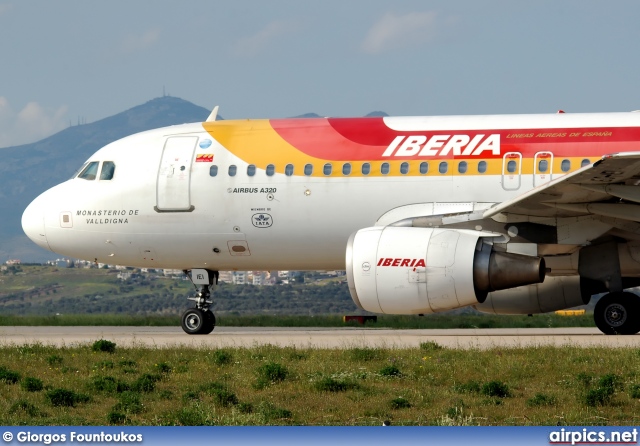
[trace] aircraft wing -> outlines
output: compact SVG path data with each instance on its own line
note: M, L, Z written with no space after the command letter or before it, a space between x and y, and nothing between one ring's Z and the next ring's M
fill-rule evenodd
M488 209L484 213L483 218L499 218L499 214L537 218L553 218L572 217L593 214L633 221L640 221L640 206L631 203L640 203L640 152L628 152L605 156L592 164L533 189L511 200L503 202Z

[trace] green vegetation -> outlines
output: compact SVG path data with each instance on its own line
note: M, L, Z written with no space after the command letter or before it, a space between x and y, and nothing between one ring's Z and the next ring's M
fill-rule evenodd
M402 397L397 397L399 398L394 398L390 403L391 408L395 410L399 409L403 409L410 408L411 406L410 402L404 398Z
M378 360L384 357L386 353L384 350L376 348L368 348L370 347L358 348L357 347L349 350L348 352L354 361L369 361Z
M86 402L90 400L89 396L77 393L72 390L61 388L56 388L46 392L46 399L52 406L57 407L61 406L64 407L74 407L78 403L82 403Z
M269 385L279 383L285 380L289 374L289 372L286 367L278 363L272 362L267 362L257 368L256 372L257 376L257 379L254 385L255 389L263 389Z
M555 397L548 395L544 393L537 393L531 398L526 401L526 405L529 407L542 406L552 406L556 405L557 401Z
M353 389L356 389L360 386L356 383L348 379L337 379L331 376L328 377L324 377L314 383L314 388L319 391L324 392L342 392Z
M31 377L25 377L21 382L21 386L23 390L30 392L37 392L43 390L44 386L42 380L37 378Z
M461 350L420 346L408 349L354 347L340 350L282 347L263 345L246 348L205 349L180 347L156 349L115 346L114 354L94 350L92 345L60 348L38 344L0 347L0 423L7 425L265 425L379 425L386 419L397 425L633 425L640 410L640 355L638 350L629 348L582 348L564 347L496 348L488 350Z
M402 374L398 367L396 365L392 364L384 367L379 371L380 376L394 377L398 377L402 376Z
M185 298L195 291L189 281L149 274L138 274L124 281L117 278L119 271L106 269L60 268L50 266L22 265L9 267L0 273L2 288L0 292L0 325L55 326L59 325L164 326L179 326L181 313L192 304ZM344 277L316 282L271 286L233 285L221 283L214 295L214 309L218 326L237 326L340 327L345 326L341 317L346 314L361 314L351 299ZM385 328L529 328L579 326L594 326L592 315L564 317L553 314L529 316L501 316L480 314L470 309L423 317L379 315L377 322L367 322L366 326ZM439 348L427 341L422 348L427 352ZM355 321L346 326L361 327Z
M35 265L9 266L0 273L2 288L0 292L0 310L4 319L9 315L47 316L84 314L93 315L134 315L144 323L146 316L166 316L177 318L191 303L185 298L194 294L194 287L189 281L155 274L142 273L138 270L130 269L125 273L133 273L129 279L122 280L117 276L123 271L106 269L67 268ZM356 311L356 307L351 299L344 277L342 281L326 280L309 284L299 283L274 286L234 285L220 282L215 294L215 310L217 314L233 316L248 315L305 315L344 314ZM153 318L145 323L155 323Z
M611 404L616 391L622 388L619 376L610 373L599 378L595 387L593 388L588 388L584 398L586 404L591 407L607 405ZM634 386L630 390L630 394L634 394Z
M101 339L94 342L91 349L95 352L100 352L115 353L116 344L107 340ZM109 362L110 365L109 368L113 368L113 363Z
M511 392L506 384L500 381L491 381L484 384L481 389L481 393L487 396L492 397L505 398L511 396Z
M9 384L13 384L17 383L20 379L20 374L7 368L4 366L0 366L0 382L3 382Z

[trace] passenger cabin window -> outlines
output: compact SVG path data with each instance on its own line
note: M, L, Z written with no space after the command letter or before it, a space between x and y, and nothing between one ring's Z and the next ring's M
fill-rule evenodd
M363 175L369 175L371 170L371 166L370 163L363 163L362 166L361 171Z
M517 164L516 161L512 160L511 160L507 162L507 172L510 173L515 173L517 168Z
M255 175L256 171L256 166L252 164L247 166L247 175L251 177Z
M237 171L237 166L233 165L230 165L228 169L228 175L232 177L236 175Z
M312 175L313 171L313 165L311 164L306 164L304 167L304 173L307 177L308 176Z
M348 176L351 174L351 164L349 163L344 163L342 167L342 171L343 175Z
M383 163L382 162L381 168L381 172L383 175L387 175L389 173L390 169L389 163L385 163L387 162Z
M273 176L275 172L275 166L272 164L268 164L266 168L266 175L269 176Z
M466 161L461 161L458 165L458 171L460 174L464 174L467 172L468 166Z
M545 159L543 159L539 161L538 168L539 173L546 173L548 169L548 161Z
M211 177L213 177L217 176L218 172L218 167L217 165L213 165L210 167L210 171L209 173Z
M400 167L400 170L401 174L406 175L409 171L409 163L407 162L403 162Z
M285 167L285 175L290 176L292 176L294 172L294 166L291 164L287 164Z
M429 166L428 162L422 162L420 165L419 170L422 175L423 173L423 175L428 173Z
M570 160L566 159L563 159L561 163L561 169L563 172L567 172L570 170L571 166L571 164Z
M581 167L584 167L590 164L591 163L589 159L583 159L581 162Z
M448 163L446 162L440 162L438 169L440 174L446 174L448 170Z
M115 163L110 161L106 161L104 162L103 163L102 168L100 176L100 180L112 180L115 170Z
M323 167L323 173L326 177L327 176L331 175L332 171L332 164L330 163L326 163Z
M96 177L98 172L99 162L95 161L87 164L85 168L80 173L77 178L79 178L87 180L95 180Z
M480 161L478 164L478 172L482 174L486 173L487 169L487 162L485 161Z

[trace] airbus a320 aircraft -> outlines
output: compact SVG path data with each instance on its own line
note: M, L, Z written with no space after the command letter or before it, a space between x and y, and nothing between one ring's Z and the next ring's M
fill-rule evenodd
M73 178L41 194L26 209L21 220L25 233L39 246L67 256L129 266L183 269L199 290L193 298L195 306L182 315L182 328L188 334L208 334L216 326L210 299L220 270L346 270L351 296L358 307L372 312L391 314L424 314L471 306L483 312L506 314L544 313L587 303L594 294L608 292L595 307L595 323L606 334L634 334L640 331L640 297L624 290L640 283L640 113L354 118L334 118L215 121L217 107L206 122L173 126L140 133L109 144L90 157Z

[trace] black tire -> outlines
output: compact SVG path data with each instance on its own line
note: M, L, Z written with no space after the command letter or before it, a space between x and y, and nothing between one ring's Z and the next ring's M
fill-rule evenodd
M601 298L595 306L594 315L594 320L597 326L604 334L611 335L631 335L640 332L640 297L632 293L624 292L614 292L606 295Z
M181 321L181 325L183 330L188 334L192 335L203 334L207 334L211 331L205 333L207 326L207 322L206 322L208 318L202 310L196 308L192 308L185 311L182 316Z
M208 310L204 312L205 318L205 327L203 331L202 330L202 334L209 334L214 330L216 321L215 318L214 313L209 310Z

